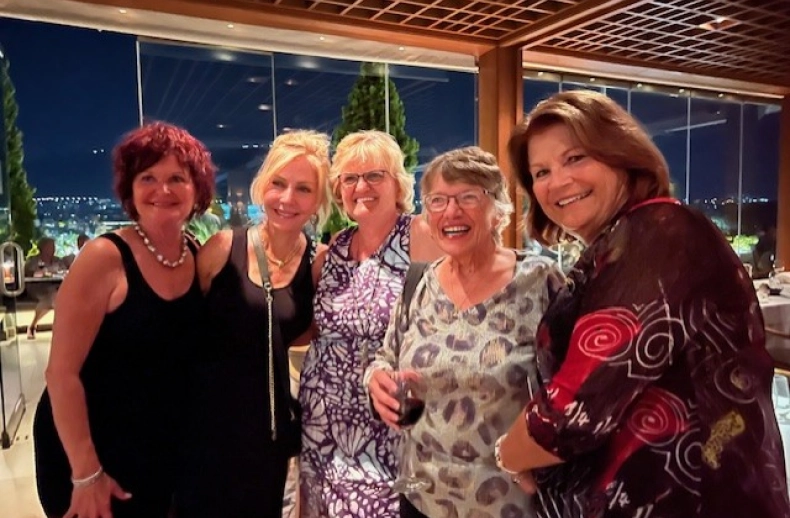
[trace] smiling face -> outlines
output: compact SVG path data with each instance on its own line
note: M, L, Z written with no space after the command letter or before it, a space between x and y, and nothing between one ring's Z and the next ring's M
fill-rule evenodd
M345 167L338 180L338 189L344 210L348 216L361 225L365 225L368 220L380 218L384 219L398 213L397 203L398 199L398 190L397 183L394 177L385 171L384 177L380 182L373 184L364 179L363 175L368 172L384 170L380 165L372 163L357 163L351 162ZM343 182L344 178L354 174L360 177L355 184L347 185Z
M302 156L293 160L278 172L273 174L264 188L263 197L263 204L271 230L292 231L300 231L310 218L317 211L320 200L318 177L315 170L307 159Z
M533 180L534 195L547 217L566 231L589 243L599 234L628 200L627 173L623 170L613 168L589 156L576 140L570 130L563 124L554 124L534 134L528 142L529 172Z
M140 222L144 226L150 225L157 226L180 226L184 225L194 210L195 200L195 187L188 170L173 155L168 155L152 166L136 175L132 183L132 200Z
M497 217L492 198L480 186L464 182L447 183L441 176L436 176L426 200L435 195L449 196L445 210L434 212L426 209L429 226L438 246L449 256L457 259L473 256L477 253L489 250L495 243L494 236L497 224ZM462 200L460 205L458 199Z

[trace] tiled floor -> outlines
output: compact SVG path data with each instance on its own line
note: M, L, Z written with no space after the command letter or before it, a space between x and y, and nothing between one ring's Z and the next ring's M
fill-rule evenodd
M36 406L44 387L44 371L49 355L51 332L40 332L35 340L27 340L23 334L19 338L19 354L22 388L27 399L26 410L10 450L0 450L0 518L44 518L43 512L39 504L36 491L33 455L32 422ZM23 312L19 317L19 323L25 326L32 316L32 312ZM50 315L43 323L52 323Z

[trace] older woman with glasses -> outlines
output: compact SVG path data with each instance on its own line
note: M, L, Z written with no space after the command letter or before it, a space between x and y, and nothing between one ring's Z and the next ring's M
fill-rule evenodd
M338 145L330 174L334 194L342 209L358 226L336 234L325 253L319 253L314 264L314 275L319 278L315 298L315 318L319 337L313 341L301 374L300 402L303 409L303 450L301 458L302 516L380 518L398 516L398 500L391 488L396 469L394 450L396 437L383 423L371 422L367 409L367 398L361 383L362 375L371 357L381 346L392 308L403 287L405 274L412 260L424 261L437 257L439 252L432 241L424 220L413 217L413 176L405 171L403 153L391 135L377 131L363 131L346 136Z
M416 288L408 308L400 300L383 345L364 377L374 406L381 419L396 431L404 423L399 392L398 379L420 379L425 410L409 433L413 454L405 453L400 471L421 481L424 488L401 496L400 517L477 516L504 516L516 518L532 516L529 497L495 466L493 440L504 432L531 396L535 385L534 346L536 328L552 294L561 283L561 275L555 264L545 258L523 255L501 245L500 233L513 211L505 182L494 156L474 146L441 154L429 166L421 182L430 230L447 257L430 264ZM410 465L415 465L414 473L405 473Z

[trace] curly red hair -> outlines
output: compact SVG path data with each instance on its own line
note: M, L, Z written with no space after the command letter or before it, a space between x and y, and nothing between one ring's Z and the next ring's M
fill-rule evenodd
M167 156L173 155L189 172L195 188L195 208L189 217L206 212L214 196L216 166L212 161L210 152L203 144L184 129L164 122L152 122L127 133L113 151L114 190L124 209L133 220L137 220L139 215L133 203L132 185L136 176L154 165Z

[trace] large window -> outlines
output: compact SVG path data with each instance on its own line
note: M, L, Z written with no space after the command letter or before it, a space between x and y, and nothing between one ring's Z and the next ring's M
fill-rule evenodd
M672 183L673 194L678 198L688 202L687 190L688 180L688 169L687 165L688 153L687 132L688 122L687 118L688 98L675 92L671 93L644 88L640 86L631 91L631 113L641 122L663 154L668 164Z
M537 71L524 71L524 105L527 112L540 100L560 90L585 89L603 92L629 111L641 122L665 157L669 166L673 192L676 197L702 210L728 236L739 255L746 261L752 261L752 249L759 236L770 235L776 229L778 183L779 129L779 104L758 103L717 92L689 91L683 88L669 88L639 83L630 84Z
M741 104L707 99L691 98L689 116L690 147L689 170L689 201L708 215L726 235L733 236L740 233L739 224L740 196Z
M238 219L240 224L256 216L256 208L249 205L248 188L264 157L275 134L274 121L274 94L272 58L270 54L245 52L207 47L156 42L141 40L139 44L140 84L140 107L143 121L161 120L183 126L208 147L219 170L217 178L217 195L222 200L226 218Z

